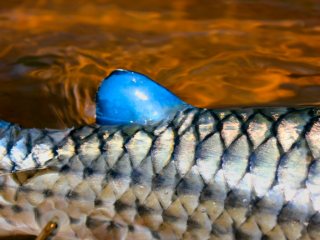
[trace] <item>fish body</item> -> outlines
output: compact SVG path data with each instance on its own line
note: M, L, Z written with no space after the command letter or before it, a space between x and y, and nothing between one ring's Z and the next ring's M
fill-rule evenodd
M56 239L237 239L319 239L320 172L320 123L319 110L314 108L292 109L249 109L222 111L199 109L190 107L178 112L172 119L155 125L107 126L95 125L57 131L31 129L24 129L12 124L2 124L0 139L0 168L2 173L0 177L0 225L5 233L16 232L37 234L54 215L59 217L59 228Z
M0 121L0 235L21 234L43 235L42 230L55 218L58 227L53 239L229 239L320 239L320 108L280 108L217 110L199 109L184 103L165 89L143 76L136 73L121 70L114 73L103 82L97 95L97 124L62 130L24 129L18 125Z

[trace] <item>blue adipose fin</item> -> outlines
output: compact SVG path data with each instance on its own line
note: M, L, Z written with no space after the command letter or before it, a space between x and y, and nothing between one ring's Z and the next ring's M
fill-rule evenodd
M104 79L100 86L96 96L96 123L102 125L137 124L147 125L148 124L165 120L169 118L179 110L186 107L188 105L164 87L160 85L144 75L136 72L124 70L114 70L108 77Z

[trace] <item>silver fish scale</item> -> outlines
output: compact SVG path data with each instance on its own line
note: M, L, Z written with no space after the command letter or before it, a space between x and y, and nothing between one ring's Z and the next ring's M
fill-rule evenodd
M139 126L111 127L87 126L82 128L58 131L26 129L0 122L0 234L20 233L37 234L56 215L59 220L59 228L55 239L288 239L320 239L320 143L320 120L317 109L250 109L226 111L203 110L191 108L181 112L172 120L159 126Z

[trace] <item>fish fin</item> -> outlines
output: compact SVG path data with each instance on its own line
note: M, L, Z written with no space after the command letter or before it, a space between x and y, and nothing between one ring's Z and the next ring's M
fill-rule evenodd
M107 77L102 82L96 95L96 123L102 125L117 125L134 124L145 125L166 120L175 114L175 113L188 105L167 89L144 75L136 72L118 69L114 71Z

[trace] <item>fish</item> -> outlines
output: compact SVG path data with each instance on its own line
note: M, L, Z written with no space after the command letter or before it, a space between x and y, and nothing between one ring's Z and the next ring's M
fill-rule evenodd
M0 121L0 235L23 234L39 236L50 222L55 218L56 227L49 239L255 239L320 239L320 108L314 107L286 108L271 108L200 109L185 103L168 90L142 74L126 70L116 70L102 82L97 94L96 124L60 130L44 129L27 129L16 124Z

